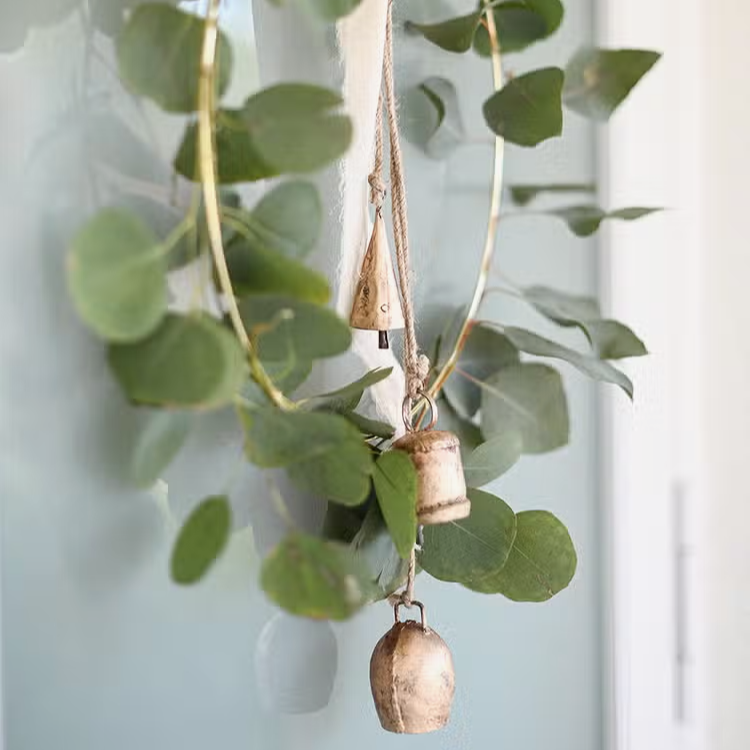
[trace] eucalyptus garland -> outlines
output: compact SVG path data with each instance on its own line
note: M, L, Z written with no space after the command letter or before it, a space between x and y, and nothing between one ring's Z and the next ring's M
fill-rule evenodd
M153 485L179 451L197 417L208 410L233 409L245 435L245 458L260 469L283 470L294 485L328 501L328 517L319 536L292 528L262 564L261 585L271 599L292 614L343 621L368 603L386 598L403 585L409 553L418 541L418 564L428 575L486 594L500 594L514 601L544 602L568 586L576 571L576 549L563 523L545 509L515 513L504 500L480 489L511 469L522 455L552 452L569 441L568 405L562 379L553 362L566 361L587 378L615 385L632 398L634 385L612 361L647 354L644 344L627 325L604 317L596 300L539 285L521 286L505 281L501 290L518 298L559 327L579 329L585 346L576 351L538 333L478 318L494 253L503 187L498 165L504 142L530 148L560 135L568 112L605 123L660 56L648 50L581 49L564 67L548 67L505 79L501 61L555 35L565 15L560 0L485 0L462 15L431 24L412 18L399 29L398 43L438 46L447 55L473 54L485 57L495 80L481 113L493 138L496 165L486 243L473 299L444 321L437 341L422 343L433 359L427 390L439 403L442 424L460 436L472 510L469 518L417 532L415 468L405 455L389 449L395 428L357 411L367 389L391 375L388 369L374 370L336 391L303 398L295 395L317 363L348 351L352 339L349 324L329 308L329 281L304 263L319 239L323 207L315 186L298 176L318 171L345 155L353 135L339 92L293 80L257 91L238 108L222 104L233 73L232 44L218 28L219 2L211 0L206 17L177 8L177 3L136 0L59 0L16 4L15 24L2 26L1 50L16 50L33 30L79 13L93 39L113 39L119 79L129 94L184 118L184 132L171 164L173 179L193 183L191 206L176 208L167 198L127 195L104 201L77 233L69 250L69 293L82 320L104 344L112 374L133 406L157 409L132 458L136 482ZM435 160L462 146L464 132L458 107L460 93L447 77L435 76L400 92L405 136ZM503 190L516 209L558 218L580 238L594 234L604 220L635 220L656 209L637 207L606 209L592 203L593 184L520 184ZM229 498L219 493L200 502L177 534L170 569L177 584L193 584L205 576L232 538ZM169 306L168 277L174 271L196 261L212 268L205 281L213 304L195 304L184 313ZM360 0L287 0L330 24L356 9ZM245 206L234 186L274 178L270 188L254 206ZM389 539L390 565L371 569L367 545L384 535ZM535 210L539 196L556 196L566 203L553 209Z

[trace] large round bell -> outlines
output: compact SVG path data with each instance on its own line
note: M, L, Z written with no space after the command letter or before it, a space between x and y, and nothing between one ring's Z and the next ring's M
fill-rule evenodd
M408 433L393 443L393 448L405 451L409 454L416 468L418 481L417 500L417 510L419 525L441 524L465 518L470 514L470 501L466 495L466 486L461 457L459 440L452 432L433 430L421 430Z
M371 689L379 719L384 729L395 733L418 734L431 732L440 729L448 722L455 688L455 675L452 657L448 647L438 634L427 626L423 605L417 601L412 603L421 610L421 621L399 621L399 603L395 608L395 624L378 642L371 657L370 668Z

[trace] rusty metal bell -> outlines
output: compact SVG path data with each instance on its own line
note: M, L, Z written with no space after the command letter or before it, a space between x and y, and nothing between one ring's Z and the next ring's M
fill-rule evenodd
M430 525L446 523L465 518L470 515L471 505L467 493L460 450L460 442L456 435L447 431L420 430L408 433L393 443L393 448L408 452L417 471L417 515L419 525Z
M395 605L395 624L378 642L371 657L370 668L370 682L377 713L383 728L393 733L418 734L431 732L442 728L448 722L455 688L455 675L452 657L448 646L435 631L427 627L423 604L415 601L412 605L420 607L421 621L399 621L398 611L400 604Z
M377 210L372 235L363 262L350 317L350 324L353 328L380 331L379 344L382 349L388 348L388 331L404 328L404 321L400 298L398 294L385 225L381 212Z

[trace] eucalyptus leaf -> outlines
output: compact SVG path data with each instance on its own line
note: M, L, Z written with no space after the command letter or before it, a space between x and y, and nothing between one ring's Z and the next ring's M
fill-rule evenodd
M78 232L73 241L69 257L68 274L69 287L77 310L82 318L97 334L111 341L124 342L137 341L155 330L164 316L167 308L166 253L152 232L133 214L121 210L104 209Z
M465 127L461 116L457 92L453 83L443 77L430 77L407 91L401 103L400 124L406 138L432 158L441 159L451 154L465 140Z
M584 116L600 122L606 122L642 78L656 63L662 55L654 51L631 49L612 50L593 48L583 48L573 57L566 69L563 101L568 108Z
M563 124L561 97L564 75L559 68L550 67L525 74L511 80L499 91L492 95L485 103L483 108L485 119L491 130L509 142L520 146L533 147L545 140L561 135Z
M277 176L281 173L279 169L271 165L264 159L245 124L242 111L237 109L218 109L216 116L216 135L215 140L217 181L223 185L256 181ZM198 125L192 122L186 130L174 161L174 168L177 173L190 180L200 181L200 168L198 160Z
M488 484L503 475L516 464L523 452L523 439L520 433L507 428L504 432L476 447L466 459L463 467L467 485L471 487L481 487Z
M538 363L523 363L508 366L485 381L482 387L481 426L484 435L490 439L510 430L516 431L523 437L523 453L532 454L549 452L565 445L569 438L569 423L567 401L560 374L553 368Z
M417 474L413 462L407 453L393 449L382 453L375 463L373 481L379 505L399 555L404 559L408 558L416 542L417 522L416 504L417 500Z
M334 21L347 15L357 8L362 0L305 0L322 19L329 21Z
M288 362L292 356L294 361L305 362L336 356L348 350L351 344L351 332L348 323L327 308L304 301L276 295L254 295L241 300L239 306L243 321L251 334L257 338L258 351L262 360L270 362Z
M207 572L224 550L230 537L232 518L228 497L223 496L214 496L206 499L190 514L179 533L171 557L171 576L177 584L190 585L198 582Z
M312 372L312 362L297 360L293 355L288 361L261 361L265 371L276 387L286 395L291 394L305 382ZM266 406L270 403L267 396L255 381L249 380L245 385L241 395L248 401L257 405Z
M452 432L459 438L462 455L465 461L472 451L479 447L484 441L480 428L469 419L461 416L442 393L438 399L439 415L437 428Z
M448 380L444 389L446 397L454 408L461 416L468 418L476 414L481 402L481 390L476 381L483 381L492 374L505 367L519 362L519 351L506 336L491 327L474 322L460 356L457 369Z
M566 588L574 577L577 565L577 557L573 543L565 526L552 514L546 511L525 511L516 515L517 530L514 542L505 566L498 572L470 584L470 588L481 593L500 594L511 600L519 602L544 602Z
M250 461L263 468L286 467L290 478L300 487L318 496L346 505L358 505L365 501L369 493L373 462L369 447L364 443L357 428L342 416L320 412L284 411L273 407L250 410L242 410L241 415L246 434L245 451Z
M261 573L261 585L267 596L279 606L292 614L316 619L345 620L352 616L373 597L374 591L367 568L346 545L323 540L300 533L292 533L285 538L264 561Z
M321 232L323 207L317 190L312 183L299 180L290 180L277 186L264 195L244 220L247 232L262 246L280 253L289 258L300 260L306 257L316 244Z
M371 438L392 439L395 433L395 428L391 425L385 422L369 418L355 412L345 412L341 414L350 421L366 438Z
M362 560L371 572L371 579L377 588L378 594L377 599L385 599L405 584L408 570L408 562L402 559L399 555L377 502L371 502L362 523L351 543L351 547L357 558Z
M316 458L292 464L287 469L288 476L297 486L316 497L347 506L358 506L365 502L369 494L370 486L370 475L372 471L372 460L367 446L358 434L358 442L351 440L341 444L337 449L327 452Z
M330 300L330 288L326 277L309 268L299 261L286 257L277 251L268 249L257 243L251 242L243 237L237 236L226 247L226 259L234 289L238 295L245 296L256 294L281 294L308 302L324 304Z
M543 315L557 324L568 327L577 326L582 322L601 319L601 311L598 301L593 297L577 295L541 285L532 285L521 290L523 298L537 309Z
M118 39L117 48L118 66L121 79L133 93L150 98L167 111L188 113L197 110L204 22L196 16L161 3L149 3L135 9ZM232 66L232 49L225 35L219 31L217 51L218 71L216 78L217 95L221 97L228 87Z
M359 404L367 388L383 381L391 375L393 368L376 368L370 371L355 381L334 391L311 398L311 404L314 408L341 413L353 411Z
M564 9L559 0L520 0L498 3L493 10L500 48L504 54L522 51L537 42L546 39L556 32L562 21ZM486 26L482 24L478 28L473 42L475 51L483 56L489 56L491 52L491 44Z
M321 412L286 411L270 406L265 408L249 410L243 409L240 413L246 436L245 451L249 460L261 468L281 468L303 461L320 457L350 442L354 442L362 446L364 455L370 456L369 448L363 443L358 431L343 416Z
M423 24L407 21L405 25L406 30L419 34L432 43L447 51L458 53L463 53L469 50L472 46L474 35L479 25L482 12L478 11L466 15L431 24Z
M126 395L135 402L168 406L204 409L216 408L231 403L247 375L244 352L234 336L216 320L206 315L179 316L169 313L156 331L146 339L133 344L118 344L110 346L108 356L110 367Z
M586 321L584 330L592 345L597 356L601 359L619 359L647 355L648 351L644 344L630 328L615 320L604 320Z
M579 327L588 339L599 359L617 359L636 356L642 356L648 353L644 344L630 328L620 322L602 318L598 302L592 297L578 296L540 285L523 288L522 297L548 319L563 327Z
M304 173L318 170L343 155L348 148L352 138L352 123L348 116L338 111L343 102L338 93L320 87L307 84L284 83L267 88L249 98L242 109L242 118L256 149L263 161L279 173Z
M153 486L183 446L193 424L192 415L185 412L162 410L153 413L139 436L133 453L131 470L133 478L137 485L144 488Z
M516 536L516 516L510 507L499 497L476 489L469 489L468 496L471 501L471 513L468 518L443 524L424 527L424 541L418 559L423 569L439 580L469 584L501 570L506 563Z
M597 206L589 205L581 205L549 210L543 213L560 218L565 221L569 228L576 236L585 237L593 235L599 228L603 221L613 219L627 221L633 221L663 210L659 208L634 207L605 211Z
M510 197L514 204L521 206L527 206L539 196L549 194L588 193L594 193L597 187L592 183L562 183L560 184L515 184L509 186Z
M633 385L630 379L622 372L607 362L581 353L538 335L530 331L513 327L504 327L504 333L520 351L537 356L556 358L567 362L573 366L585 375L596 380L617 385L632 399L633 395Z

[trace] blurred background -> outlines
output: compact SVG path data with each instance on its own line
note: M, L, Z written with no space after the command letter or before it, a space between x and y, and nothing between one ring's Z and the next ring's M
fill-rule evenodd
M103 194L152 199L151 191L176 191L168 165L181 136L182 122L128 96L117 79L105 0L84 14L75 0L38 0L0 10L0 418L2 746L6 750L259 749L381 749L409 742L416 748L510 748L526 750L746 750L750 681L750 604L743 588L750 569L750 500L745 471L750 451L750 317L743 299L750 268L745 243L749 107L744 72L750 64L746 7L737 1L568 0L562 32L512 62L512 73L566 61L582 44L662 50L665 56L604 130L569 113L563 135L530 152L508 147L507 182L596 182L601 204L663 206L669 210L637 223L614 222L593 239L576 238L554 219L508 217L501 225L498 265L519 284L546 283L579 294L600 294L606 313L630 323L652 353L625 366L637 385L635 406L564 369L572 419L572 444L552 454L521 462L491 488L520 510L547 507L565 520L578 549L579 570L570 588L546 604L518 605L419 577L419 594L430 606L430 621L452 647L459 676L452 724L439 734L404 739L381 732L371 701L367 670L372 647L392 622L388 605L376 605L343 625L312 624L277 613L256 586L259 561L282 531L260 478L241 459L241 437L226 414L205 419L162 483L148 493L132 490L121 461L141 424L110 378L101 349L75 317L65 287L64 258L69 237ZM398 63L405 82L448 72L460 91L468 144L440 163L407 146L408 184L420 310L463 303L472 289L488 211L491 140L479 113L491 85L489 65L475 55L449 59L420 40L399 38ZM233 44L237 68L229 101L240 102L255 89L283 79L340 85L334 35L295 12L273 9L266 0L226 0L221 21ZM179 590L168 578L168 558L178 523L219 481L230 490L237 528L228 552L200 587ZM338 176L332 169L315 179L328 200L326 227L314 263L333 274L338 259ZM397 0L398 11L432 21L471 7L472 2ZM489 305L492 317L522 322L532 314L499 297ZM322 510L300 500L293 511L313 528ZM251 200L265 189L255 184L246 193Z

